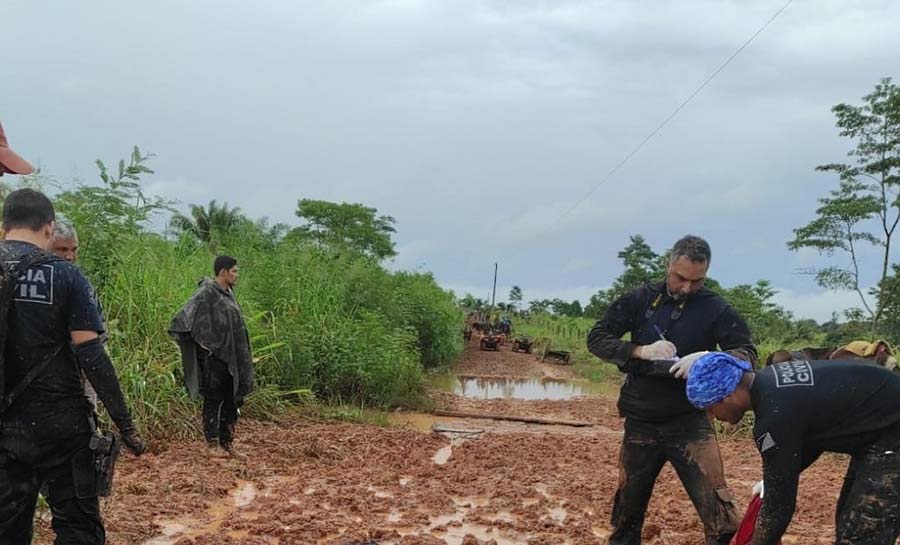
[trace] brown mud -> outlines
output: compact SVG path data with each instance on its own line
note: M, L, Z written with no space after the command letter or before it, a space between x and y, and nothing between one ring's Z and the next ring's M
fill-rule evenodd
M618 476L617 461L622 425L615 409L615 395L590 395L561 400L477 399L436 390L432 393L438 408L594 422L595 426L584 428L392 413L390 428L353 424L310 424L299 419L280 424L243 420L238 424L237 445L249 461L210 459L200 441L174 442L140 458L122 456L113 496L102 505L111 545L271 545L318 544L341 545L369 543L402 545L517 544L604 544L611 529L608 521ZM825 457L803 473L797 511L784 543L812 544L833 542L833 511L847 462L837 457ZM701 525L673 470L665 467L648 510L644 544L693 545L703 542ZM570 368L540 363L535 356L509 352L509 344L496 353L479 352L475 338L455 372L463 376L528 379L575 379ZM749 500L753 483L760 478L759 457L750 438L721 439L726 475L742 512ZM43 521L39 543L52 542L52 533ZM448 431L433 434L432 425Z

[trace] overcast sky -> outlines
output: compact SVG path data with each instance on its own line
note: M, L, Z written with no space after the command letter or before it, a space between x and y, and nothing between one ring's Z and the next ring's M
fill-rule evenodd
M0 39L0 116L14 149L60 180L95 180L94 158L113 163L136 145L154 154L148 190L187 204L223 200L253 216L292 222L298 198L365 203L397 218L398 256L391 267L433 271L442 286L487 297L495 260L500 262L501 300L513 284L523 287L526 300L543 296L586 300L622 271L615 253L639 232L660 252L688 231L707 237L713 247L712 275L728 286L768 278L779 291L778 301L797 314L821 320L855 302L853 294L825 293L797 270L827 262L812 252L793 253L785 249L794 229L812 219L818 197L837 185L833 177L813 171L818 164L843 160L849 144L836 135L831 105L858 101L884 76L900 76L900 1L797 0L655 138L573 212L567 213L639 142L781 6L785 0L731 1L359 1L71 1L3 0ZM876 259L865 260L866 282L874 281Z

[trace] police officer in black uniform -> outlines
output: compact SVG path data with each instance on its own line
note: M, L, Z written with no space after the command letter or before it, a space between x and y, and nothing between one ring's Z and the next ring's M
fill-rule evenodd
M691 405L686 396L684 379L692 363L705 351L717 350L730 351L743 360L755 362L757 355L747 324L722 298L703 286L711 257L709 245L700 237L686 236L675 244L670 254L666 281L642 286L616 300L588 334L588 348L595 355L618 366L626 375L618 403L619 412L625 418L623 443L620 454L620 480L613 507L611 545L638 545L641 541L641 530L656 478L666 462L671 463L686 489L704 524L707 545L728 544L740 521L726 482L715 432L706 414ZM628 332L631 340L621 339Z
M774 545L779 543L795 512L800 474L826 451L849 454L852 458L835 508L836 545L894 545L900 535L900 376L876 365L853 360L793 361L773 365L754 373L748 364L712 356L699 361L688 380L688 396L695 405L706 410L717 419L736 424L749 409L755 413L754 436L762 459L765 495L752 538L752 545Z
M7 333L2 373L5 408L0 426L0 545L28 544L32 540L34 511L40 484L46 481L56 543L75 544L104 544L106 536L99 511L96 459L92 452L97 434L92 406L86 398L80 375L84 372L121 433L123 443L137 456L147 448L133 424L112 364L99 338L104 328L97 309L91 285L75 266L48 253L56 215L48 197L29 188L11 192L3 204L3 227L6 239L0 244L0 260L18 275Z

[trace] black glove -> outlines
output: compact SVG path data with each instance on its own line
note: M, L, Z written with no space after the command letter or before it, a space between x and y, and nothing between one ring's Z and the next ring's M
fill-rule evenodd
M147 445L135 428L122 432L122 441L125 445L134 455L139 456L147 450Z
M117 427L124 436L129 431L135 428L112 363L103 345L98 338L82 344L74 346L74 351L79 366L97 393L100 400Z

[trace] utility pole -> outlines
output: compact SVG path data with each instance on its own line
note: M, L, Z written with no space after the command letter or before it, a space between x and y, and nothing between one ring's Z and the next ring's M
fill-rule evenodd
M497 281L498 263L495 262L495 268L493 285L493 289L491 299L491 314L492 312L495 304L496 288Z

